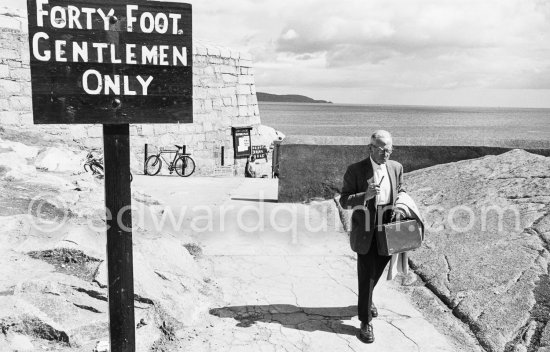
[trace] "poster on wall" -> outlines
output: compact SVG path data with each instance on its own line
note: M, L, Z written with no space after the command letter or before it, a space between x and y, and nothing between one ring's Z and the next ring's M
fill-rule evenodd
M253 128L248 126L246 127L232 127L233 140L234 146L234 156L237 160L237 158L245 158L252 154L251 146L250 131Z
M192 123L192 23L191 4L137 0L109 2L102 0L82 0L78 1L56 0L27 0L33 113L35 124L92 124L167 123Z

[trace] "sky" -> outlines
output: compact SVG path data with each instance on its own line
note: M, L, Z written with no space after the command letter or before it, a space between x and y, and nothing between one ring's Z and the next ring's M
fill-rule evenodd
M313 0L189 0L193 7L193 37L209 43L249 52L253 55L256 89L263 92L279 94L301 94L338 103L424 105L550 107L550 0ZM25 7L25 0L0 0L0 6Z
M337 1L315 0L290 1L286 0L193 0L194 35L207 41L248 51L254 55L257 90L277 94L304 94L313 98L342 103L550 107L550 0L341 0Z

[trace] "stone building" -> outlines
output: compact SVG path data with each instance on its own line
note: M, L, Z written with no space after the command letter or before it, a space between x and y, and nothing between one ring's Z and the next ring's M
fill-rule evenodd
M250 126L252 145L269 145L275 136L274 130L261 125L260 114L257 100L251 55L195 40L193 50L193 106L194 112L192 124L134 124L130 126L132 155L132 169L137 172L142 171L144 146L147 142L151 151L163 146L169 147L175 144L184 144L197 163L197 174L207 175L218 174L243 174L245 159L235 159L232 132L232 127L241 126ZM33 125L29 59L28 35L26 14L21 11L4 8L0 10L0 126L25 130L32 130L47 134L66 136L80 144L85 148L102 149L102 125Z

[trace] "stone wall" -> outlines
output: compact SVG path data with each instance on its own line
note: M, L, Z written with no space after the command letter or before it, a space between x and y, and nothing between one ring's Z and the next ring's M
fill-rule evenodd
M340 193L344 174L349 165L364 159L368 156L367 139L344 138L336 140L328 140L316 139L314 143L309 144L304 141L288 138L278 146L279 184L278 198L280 202L302 202L317 198L331 198ZM435 165L482 157L488 155L498 155L506 152L514 148L480 146L476 145L460 146L400 145L397 140L393 142L396 146L391 158L399 162L403 165L405 173ZM550 149L524 149L529 152L546 156L550 156ZM356 144L346 144L355 140Z
M260 117L256 95L252 57L248 54L194 40L193 51L193 96L194 122L190 124L153 124L131 125L132 167L135 172L142 170L144 143L150 144L150 151L161 146L170 146L174 144L185 144L197 163L197 173L205 175L243 173L245 160L235 160L231 132L231 126L254 126L251 132L253 141L264 141L259 134ZM86 148L102 148L102 125L33 125L27 26L23 13L0 8L0 126L37 131L73 140L81 144ZM224 167L222 167L221 151L224 146Z

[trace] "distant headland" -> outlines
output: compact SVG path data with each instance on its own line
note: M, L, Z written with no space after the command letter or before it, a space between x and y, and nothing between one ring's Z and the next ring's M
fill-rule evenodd
M332 102L323 100L317 100L301 95L281 95L258 92L256 94L259 102L277 102L300 103L328 103L332 104Z

